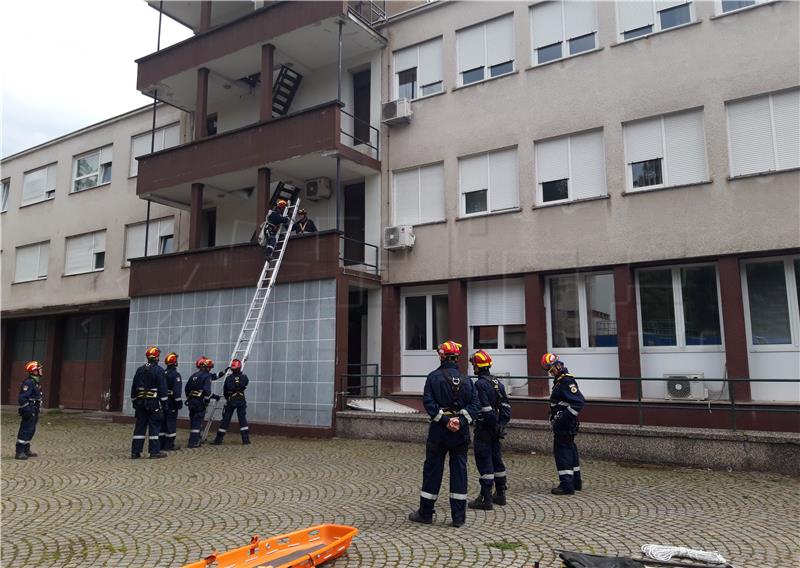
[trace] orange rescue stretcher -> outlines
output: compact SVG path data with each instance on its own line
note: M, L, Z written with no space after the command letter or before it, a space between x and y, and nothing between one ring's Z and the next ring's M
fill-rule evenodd
M330 524L323 524L261 540L258 535L253 536L249 545L221 553L216 551L204 559L184 565L182 568L302 568L317 566L341 556L349 546L354 536L358 535L358 529L350 526Z

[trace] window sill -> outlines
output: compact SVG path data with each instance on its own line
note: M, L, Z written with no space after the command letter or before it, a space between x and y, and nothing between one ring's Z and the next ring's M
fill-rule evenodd
M749 351L753 353L798 352L800 352L800 347L792 344L768 344L752 345L749 346Z
M83 272L74 273L66 274L62 274L62 277L68 277L84 275L97 273L102 272L104 271L104 267L100 269L96 269Z
M766 171L747 174L743 174L734 176L728 176L726 179L729 181L734 181L742 179L778 174L794 172L800 171L800 167L791 168L778 170L772 170Z
M533 64L527 67L524 71L529 71L541 68L547 66L567 61L575 58L594 53L602 51L605 47L599 47L593 49L582 52L575 54L570 55L557 59L538 64Z
M503 210L484 213L458 217L454 220L457 222L470 220L509 214L518 213L523 210L519 207Z
M621 193L622 197L640 194L646 194L655 192L686 188L699 187L712 184L713 183L713 179L685 184L657 187L651 189L647 188L644 188L636 190L626 190Z
M50 201L52 201L55 199L55 195L51 197L24 204L20 205L19 208L20 209L36 205L42 203Z
M725 353L725 347L720 345L700 346L687 346L683 347L671 346L651 346L647 347L639 345L640 353L646 354L667 353Z
M420 96L416 98L410 100L409 102L414 103L419 101L423 101L429 99L446 94L449 91L443 86L442 90L436 93L433 93L428 95Z
M730 15L744 13L765 6L777 4L780 0L769 0L764 2L745 7L715 15L709 18L711 21L716 20Z
M610 195L604 195L600 196L586 198L568 201L561 201L553 203L548 203L536 205L532 206L532 210L544 209L548 208L578 204L595 201L606 200L610 199Z
M647 39L658 35L694 26L702 23L702 18L688 23L661 30L626 40L622 40L618 42L611 44L610 47L616 47L635 42L639 40Z
M442 219L444 220L431 221L422 223L412 224L411 226L415 229L421 227L445 224L447 223L447 219Z
M30 280L22 281L15 281L10 284L12 285L25 284L35 282L47 281L47 277L43 277L45 278L39 278Z
M614 354L618 353L618 347L585 347L587 348L577 347L557 348L550 346L549 351L575 355L610 354ZM616 380L618 379L611 378L611 380Z
M518 74L520 70L516 69L512 71L501 75L491 77L465 85L457 86L452 89L453 92L479 85Z
M70 190L69 195L75 195L80 194L91 191L95 189L98 189L106 187L111 185L111 182L109 181L90 188L86 188L78 191L71 191Z

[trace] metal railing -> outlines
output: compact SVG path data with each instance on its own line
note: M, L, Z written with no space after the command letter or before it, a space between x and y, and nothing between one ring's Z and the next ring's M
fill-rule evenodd
M371 26L386 20L385 2L381 1L366 1L348 0L347 4L351 12L360 18L366 23Z
M374 153L374 159L380 160L380 133L379 129L371 125L369 122L357 117L341 108L340 113L349 117L353 120L353 133L347 132L344 128L340 128L340 133L349 138L352 142L354 147L362 144L370 148ZM356 135L356 122L369 128L368 129L368 139L364 140ZM375 136L375 143L372 142L374 132Z
M379 262L380 258L380 248L376 245L362 241L340 234L341 243L339 260L342 267L349 268L358 269L358 267L366 267L366 271L377 276L380 272ZM353 243L356 249L361 251L361 258L356 257L352 258L348 258L348 250L347 243ZM368 262L365 252L365 248L373 252L374 262Z
M588 405L616 408L637 408L638 426L645 426L645 411L649 409L704 411L711 413L715 410L727 410L730 414L729 430L738 431L737 413L755 411L769 413L795 413L800 425L800 400L792 401L757 401L736 399L736 386L741 383L800 383L800 379L740 379L704 378L703 383L723 383L727 388L727 398L723 399L724 388L720 393L720 397L713 400L694 400L692 404L688 404L681 399L668 399L644 398L642 385L646 382L665 382L669 380L662 377L654 378L637 377L633 378L611 377L576 377L577 382L596 381L636 382L637 399L623 399L615 400L587 398ZM395 379L410 378L426 379L428 375L395 375L374 373L354 375L362 379L362 390L369 391L360 397L372 396L374 409L377 405L376 399L381 397L380 385L383 378ZM503 380L548 381L548 386L552 378L544 376L504 376L499 378ZM517 397L511 395L512 400L519 404L546 401L547 397ZM340 410L346 406L346 398L353 395L348 392L340 392ZM343 381L355 376L348 374L342 376ZM421 396L421 393L407 393L411 397ZM788 408L774 407L783 404ZM469 376L474 380L478 377ZM365 383L364 379L372 380Z

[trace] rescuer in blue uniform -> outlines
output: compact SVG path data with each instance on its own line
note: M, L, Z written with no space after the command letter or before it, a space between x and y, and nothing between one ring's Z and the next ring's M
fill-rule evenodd
M427 376L424 389L423 402L425 409L431 418L426 447L426 457L423 469L423 479L419 509L409 514L410 521L428 524L432 522L434 507L442 481L445 457L449 455L450 477L450 503L453 527L464 525L467 500L467 455L470 439L469 427L478 412L478 401L473 383L468 377L461 375L456 365L462 346L454 341L446 341L437 348L442 365Z
M147 362L137 369L132 382L130 394L136 418L131 449L131 459L139 459L144 448L145 433L148 432L148 452L150 458L164 458L167 454L161 451L159 440L159 433L163 418L163 409L167 401L167 391L164 370L158 365L160 350L156 347L151 347L146 350Z
M268 212L266 220L264 224L262 241L265 247L265 252L267 259L271 258L277 243L277 235L281 225L288 226L290 221L289 217L285 216L284 212L288 204L285 199L279 199L276 203L275 207Z
M205 357L200 357L196 362L197 371L187 380L185 388L186 404L189 411L190 425L190 433L187 447L196 448L200 446L201 430L207 405L212 397L211 388L213 377L210 371L213 366L213 361ZM219 397L215 394L214 399Z
M547 353L542 356L541 363L544 370L555 379L550 398L550 420L554 436L554 455L559 478L559 485L552 489L551 493L555 495L570 495L582 489L582 479L578 451L574 440L579 428L578 415L584 406L585 400L574 378L560 359L554 353Z
M178 412L183 407L182 390L182 379L180 374L177 369L178 362L178 358L177 354L173 352L168 354L165 358L166 369L164 373L166 382L167 394L167 401L164 410L164 415L161 430L159 437L162 450L169 451L178 450L180 447L175 444Z
M474 373L478 378L475 384L479 404L479 413L475 425L474 451L476 464L480 477L480 496L468 504L471 509L492 510L494 504L505 505L507 484L506 469L502 459L501 439L505 436L505 428L511 418L511 407L503 384L491 375L492 358L485 350L477 350L470 359ZM492 495L493 485L496 492Z
M43 375L43 368L38 361L30 361L26 365L27 378L22 381L18 398L19 407L18 412L21 418L16 445L15 459L24 460L38 455L29 448L34 435L43 399L40 380Z
M308 218L306 210L302 208L298 210L298 218L293 227L293 231L297 234L301 234L316 233L318 230L313 221Z
M233 413L237 412L240 434L244 445L250 444L249 433L249 428L246 417L246 401L244 392L249 382L248 377L242 373L242 362L238 359L233 359L229 368L231 372L225 379L223 393L226 400L222 415L222 419L213 444L221 445L231 421ZM218 378L222 378L228 370L219 372Z

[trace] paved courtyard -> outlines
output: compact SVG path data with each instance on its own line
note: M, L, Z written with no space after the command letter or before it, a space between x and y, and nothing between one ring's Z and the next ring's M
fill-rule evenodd
M597 553L615 553L637 556L640 544L652 542L718 550L736 566L787 567L800 564L800 480L780 476L632 466L596 461L584 462L585 491L574 497L554 497L549 494L555 472L549 455L509 454L509 505L490 512L468 512L467 524L458 530L447 526L446 499L438 504L438 517L432 526L410 524L405 517L417 504L424 444L385 443L377 441L293 439L255 435L252 446L240 446L237 435L229 435L225 446L177 451L164 460L128 460L131 428L84 414L44 414L32 448L41 456L24 462L13 460L17 413L2 413L2 567L143 566L174 567L207 554L213 545L222 550L246 544L251 534L273 535L324 522L352 524L361 530L346 555L332 566L503 566L559 566L552 549L562 548ZM477 475L470 455L470 494L477 493ZM178 443L185 445L187 432L181 430Z

